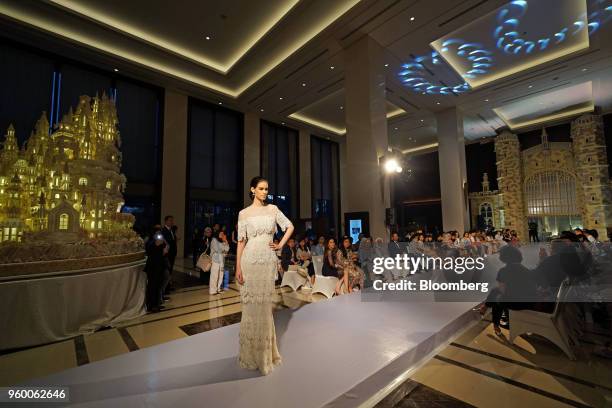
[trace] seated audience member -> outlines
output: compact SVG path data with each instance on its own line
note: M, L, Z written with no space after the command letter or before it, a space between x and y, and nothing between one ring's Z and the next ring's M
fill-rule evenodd
M358 255L359 263L365 274L370 280L374 280L374 276L372 272L372 264L374 256L374 250L371 238L365 234L360 245L360 249Z
M312 262L312 257L310 249L308 246L305 238L300 239L296 253L296 257L299 265L306 268L312 284L314 284L315 273L314 266Z
M397 232L393 232L391 235L391 240L388 244L388 256L394 258L398 255L402 254L403 250L402 246L399 241L399 236Z
M336 254L338 250L335 239L333 238L329 238L326 245L326 249L324 255L324 260L322 270L322 275L325 276L338 277L337 265L336 264Z
M351 241L349 237L344 237L340 249L336 254L336 262L338 270L338 275L342 274L339 282L336 288L336 294L340 294L343 286L345 293L351 293L355 287L364 288L364 272L356 265L357 255L352 249Z
M311 252L313 256L323 256L325 251L325 237L321 236L318 239L318 240L317 244L311 247Z
M295 240L294 238L290 238L287 243L287 245L282 248L281 257L281 263L283 271L287 271L290 265L298 265L298 260L297 256Z
M515 310L534 309L537 292L536 280L533 272L521 264L523 259L520 251L512 245L508 245L501 249L499 253L499 260L505 264L498 272L497 277L497 287L492 290L489 295L485 304L481 305L481 312L483 315L487 307L492 307L492 318L495 332L498 336L502 335L500 327L500 321L504 310L508 309Z
M146 303L147 311L156 313L165 307L161 305L162 301L162 287L165 271L167 264L165 257L168 251L167 245L161 233L162 229L160 225L156 225L153 229L152 233L145 245L147 258L144 270L147 276L146 297Z

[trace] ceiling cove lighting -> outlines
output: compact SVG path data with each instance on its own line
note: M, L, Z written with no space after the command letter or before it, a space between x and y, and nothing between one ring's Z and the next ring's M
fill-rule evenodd
M345 135L347 130L344 128L340 128L332 125L304 115L297 112L288 115L289 118L294 119L303 123L311 125L328 131L335 134L340 135ZM386 114L386 118L389 119L406 113L406 111L400 108L398 108L392 111L391 111ZM340 109L343 109L343 106L340 106Z
M544 50L548 47L557 45L562 43L571 36L575 36L587 28L589 36L596 32L600 26L608 22L612 17L612 4L598 9L598 6L607 1L595 0L590 2L588 10L594 10L587 14L577 15L571 26L559 27L557 32L537 38L523 38L522 30L519 26L528 9L528 0L514 0L501 9L497 15L497 25L493 33L497 48L508 54L520 55Z

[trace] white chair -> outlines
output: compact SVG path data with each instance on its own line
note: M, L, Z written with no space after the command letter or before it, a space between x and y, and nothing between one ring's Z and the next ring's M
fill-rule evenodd
M323 258L322 254L318 256L312 256L312 261L316 276L322 276Z
M315 276L315 282L312 290L312 294L317 293L321 293L328 298L334 297L336 285L338 284L338 278L319 275Z
M287 271L284 272L280 287L287 286L291 287L293 291L297 291L301 286L305 284L307 279L299 274L297 270L297 265L290 265Z
M526 333L532 333L537 334L547 339L557 346L567 355L570 360L576 359L570 344L570 337L563 321L560 317L560 307L569 289L569 283L566 279L561 285L558 292L554 309L552 313L547 313L529 310L510 310L510 342L514 343L515 338L520 335Z

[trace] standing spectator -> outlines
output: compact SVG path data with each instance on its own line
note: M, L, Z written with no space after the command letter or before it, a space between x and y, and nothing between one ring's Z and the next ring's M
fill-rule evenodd
M210 273L209 288L209 294L214 295L219 294L223 291L221 287L224 277L224 259L229 250L229 245L225 231L220 231L211 239L210 249L212 264Z
M211 248L213 237L213 230L209 227L204 228L204 236L202 242L202 254L205 254L211 256ZM210 271L206 272L200 270L200 279L203 284L210 284Z
M165 283L163 287L164 293L167 294L173 289L172 283L172 274L177 253L177 239L175 234L174 223L174 218L171 214L164 217L164 226L161 231L164 239L168 247L167 256L166 254L168 276Z
M166 261L165 256L168 250L167 246L162 234L160 225L155 225L151 235L147 241L145 247L147 258L144 270L147 275L146 298L146 303L147 311L154 313L158 312L165 307L161 305L162 301L162 285L166 268Z

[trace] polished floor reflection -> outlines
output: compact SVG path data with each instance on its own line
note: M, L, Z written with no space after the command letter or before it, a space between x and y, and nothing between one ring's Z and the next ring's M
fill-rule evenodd
M377 407L507 407L612 406L612 360L597 356L594 352L609 340L609 336L594 327L583 337L578 361L570 361L547 340L533 336L520 337L513 346L504 338L496 337L488 321L481 321L461 335L411 375L410 379L379 403ZM207 286L201 285L196 272L191 269L186 261L177 267L177 276L180 287L166 304L166 309L159 313L146 315L121 325L56 343L0 355L0 386L6 386L133 351L240 322L240 302L238 288L233 284L221 295L209 296ZM308 292L293 292L288 288L276 288L279 296L278 308L298 308L305 304L325 300L321 295L312 295Z

